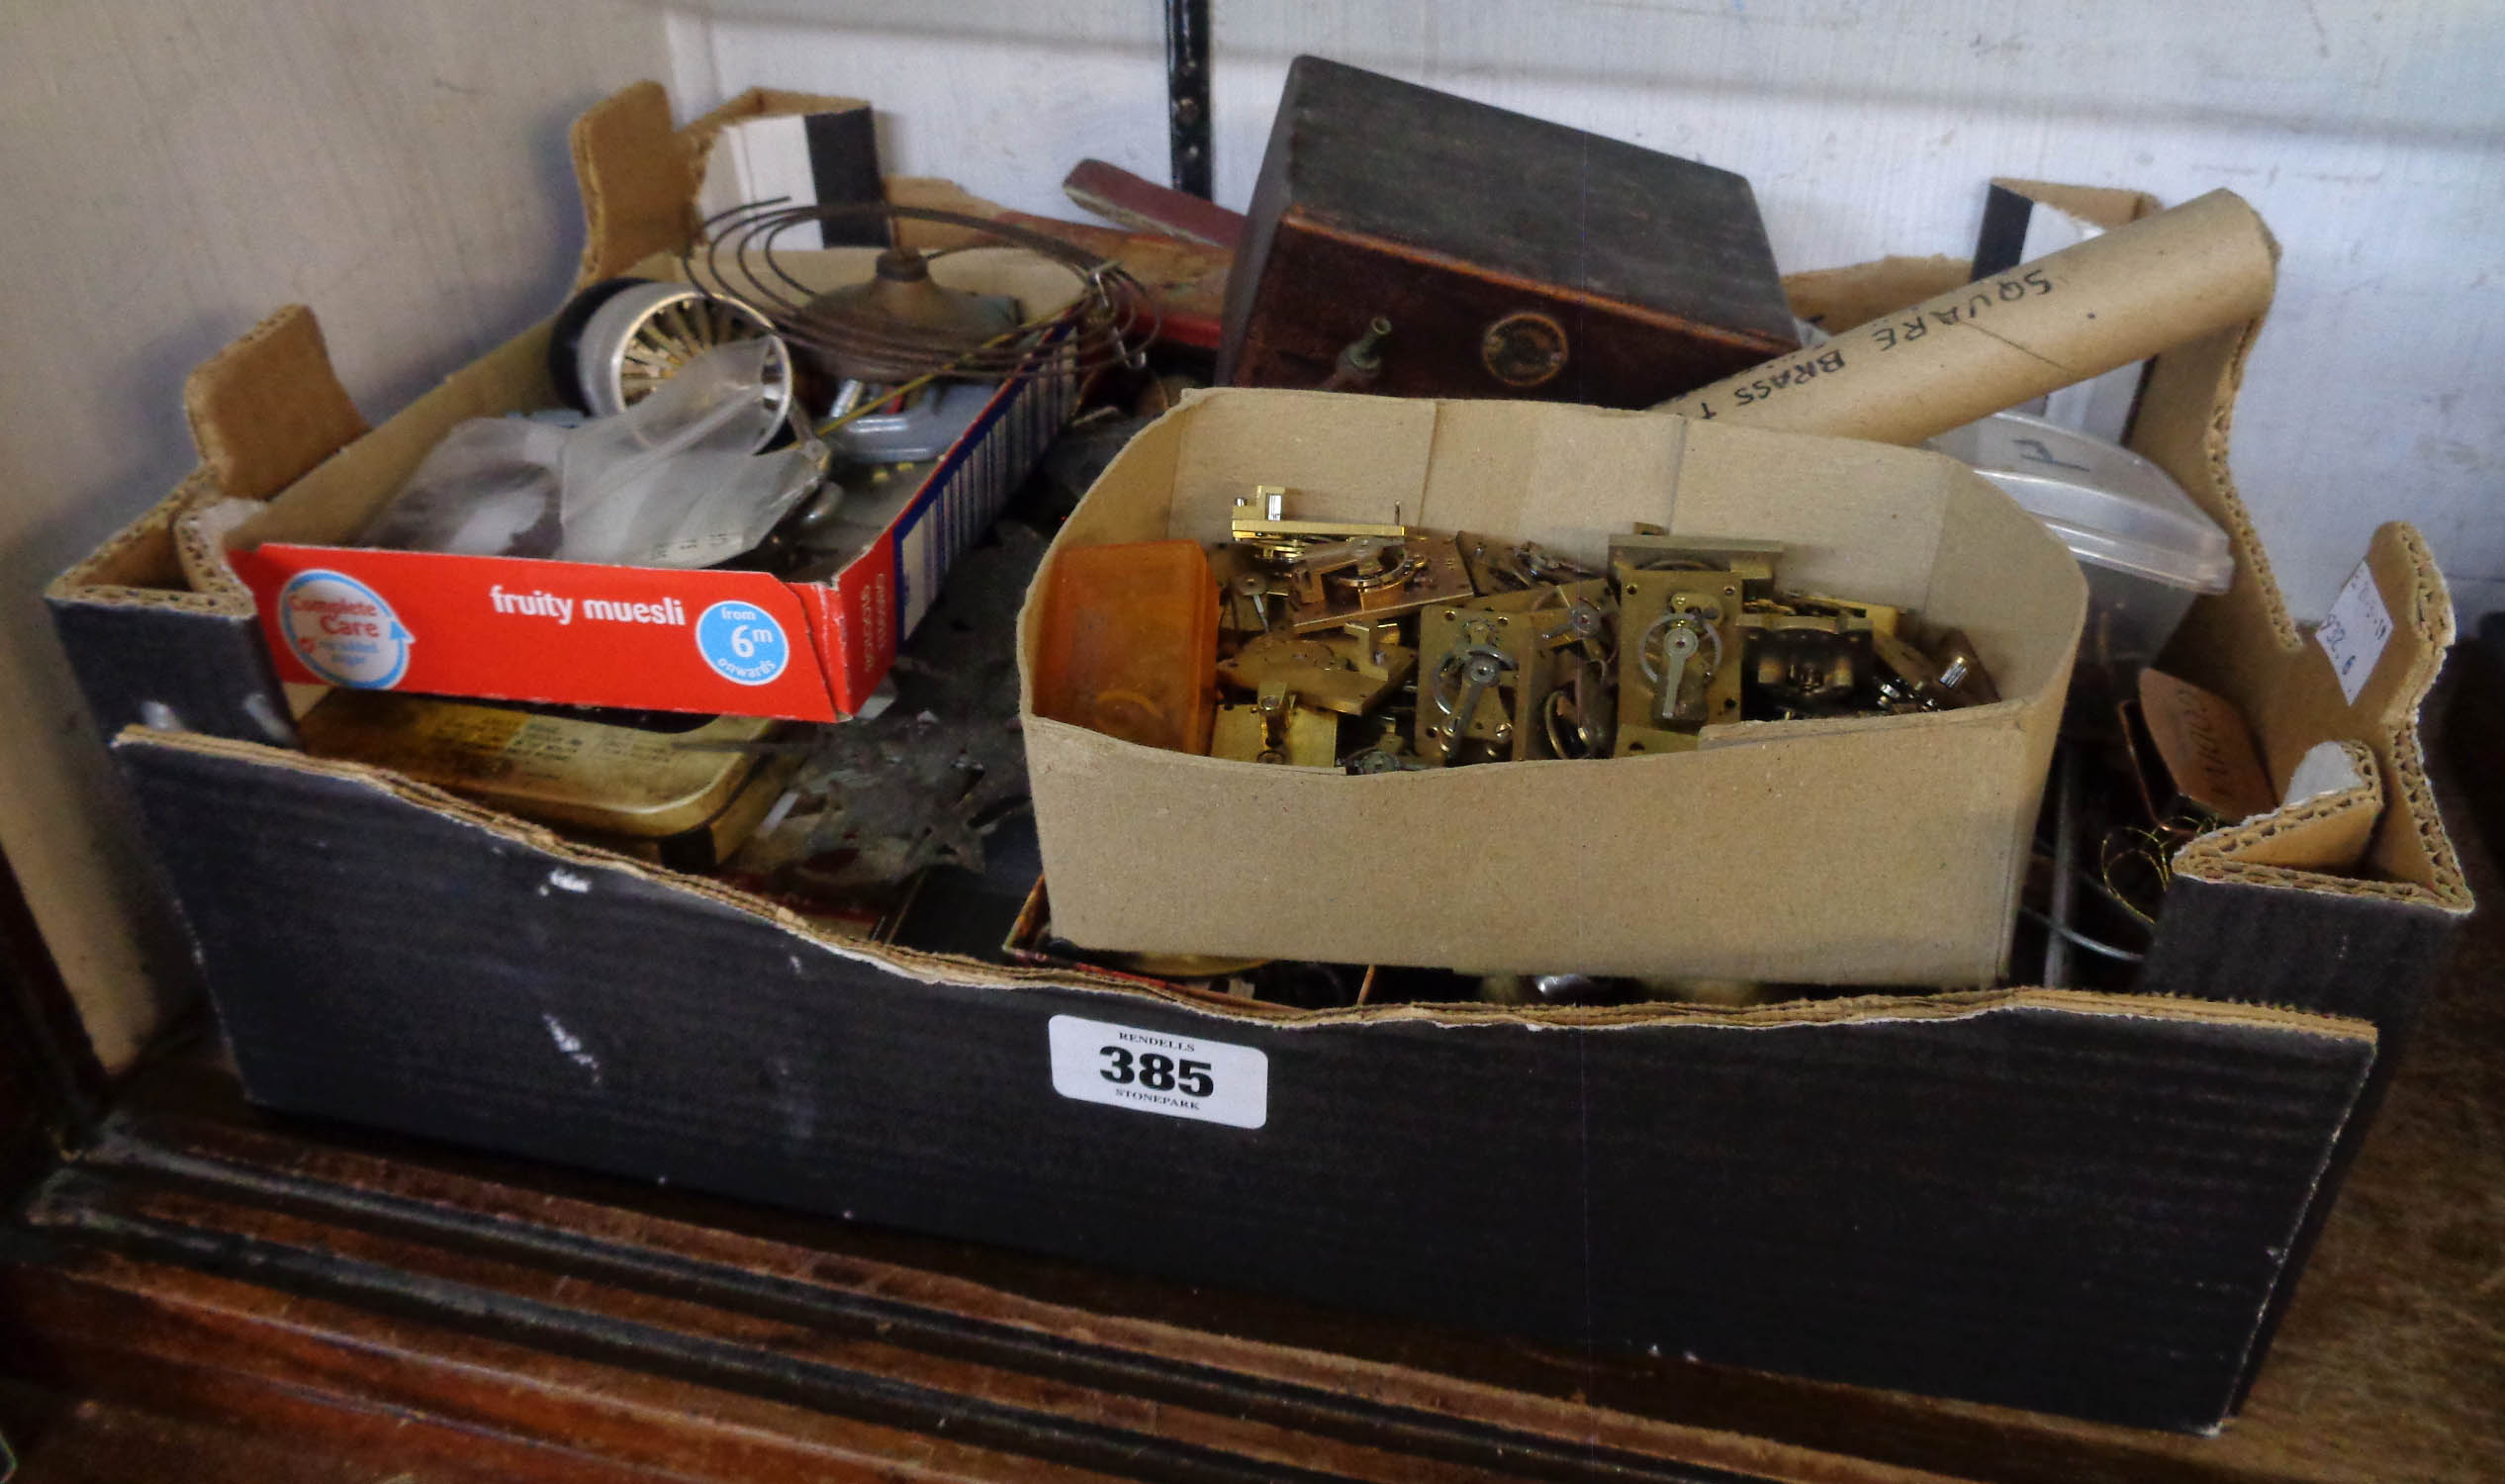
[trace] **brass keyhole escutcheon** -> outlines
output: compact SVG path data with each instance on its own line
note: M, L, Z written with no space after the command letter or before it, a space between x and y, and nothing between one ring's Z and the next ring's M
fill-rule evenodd
M1521 311L1492 323L1483 333L1480 347L1483 365L1492 376L1508 386L1520 389L1535 388L1553 379L1565 367L1569 351L1567 333L1553 318L1533 311Z

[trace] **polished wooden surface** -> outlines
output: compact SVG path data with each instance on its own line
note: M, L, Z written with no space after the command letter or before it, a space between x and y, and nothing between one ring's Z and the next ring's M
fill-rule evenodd
M0 1382L0 1435L15 1442L21 1467L11 1484L496 1484L496 1475L474 1471L412 1467L405 1450L387 1440L363 1447L298 1436L277 1436L263 1423L172 1415L96 1396L78 1396L20 1383Z

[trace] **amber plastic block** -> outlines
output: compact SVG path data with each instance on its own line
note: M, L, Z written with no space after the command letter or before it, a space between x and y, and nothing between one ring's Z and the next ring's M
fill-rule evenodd
M1072 548L1059 554L1052 568L1034 680L1035 712L1147 746L1195 753L1207 752L1214 709L1217 594L1206 552L1191 540Z

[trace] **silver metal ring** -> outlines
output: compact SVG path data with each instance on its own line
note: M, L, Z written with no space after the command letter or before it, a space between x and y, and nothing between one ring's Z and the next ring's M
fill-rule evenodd
M733 301L714 297L689 284L657 281L625 287L603 303L583 327L577 354L581 391L590 412L597 417L614 416L637 402L702 352L723 344L761 338L768 341L764 402L773 414L759 439L760 448L780 433L795 393L789 349L759 316Z
M1713 654L1707 665L1707 675L1717 673L1721 667L1724 652L1722 639L1717 625L1694 610L1667 609L1647 627L1639 642L1638 658L1645 679L1657 687L1661 677L1660 667L1653 657L1653 640L1664 633L1671 624L1683 620L1695 623L1712 643Z

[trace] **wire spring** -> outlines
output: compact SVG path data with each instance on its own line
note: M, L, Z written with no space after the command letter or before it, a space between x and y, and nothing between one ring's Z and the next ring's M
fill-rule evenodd
M1047 374L1089 376L1118 366L1138 369L1162 321L1151 292L1119 264L1040 232L966 214L881 203L797 205L778 197L733 208L703 222L699 244L680 254L688 281L758 316L792 346L835 356L872 356L910 368L914 385L945 377L1012 381ZM810 225L845 227L919 222L976 233L987 240L930 249L927 258L979 247L1023 248L1072 273L1080 289L1069 305L970 349L953 339L909 325L882 326L852 320L836 325L808 312L820 293L789 270L783 255L796 249L779 241L791 231Z

